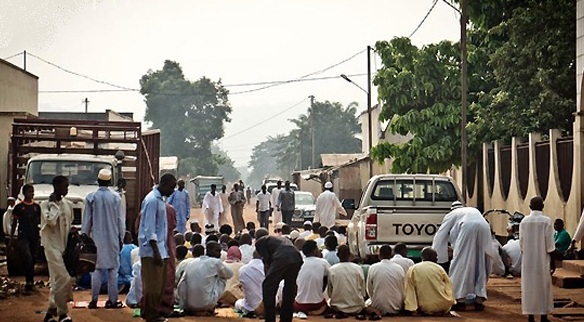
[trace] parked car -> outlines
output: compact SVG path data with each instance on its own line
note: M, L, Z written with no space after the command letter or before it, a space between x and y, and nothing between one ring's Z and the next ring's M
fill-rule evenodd
M432 244L433 237L441 223L444 216L449 212L452 202L462 200L461 193L450 177L440 175L422 174L387 174L372 177L365 188L358 206L353 199L343 199L343 206L347 209L356 209L353 216L347 227L348 236L348 243L351 253L362 258L377 254L380 245L387 244L405 243L408 247L408 257L419 258L421 248Z
M315 203L315 199L312 193L304 191L295 191L295 209L292 220L292 227L302 227L305 221L310 221L312 222L315 215L315 210L316 206Z

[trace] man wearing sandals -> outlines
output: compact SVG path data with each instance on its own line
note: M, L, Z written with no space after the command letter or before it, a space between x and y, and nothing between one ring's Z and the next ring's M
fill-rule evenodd
M98 297L102 282L102 275L107 276L108 299L105 305L106 308L123 308L122 302L118 300L118 286L117 281L120 264L120 251L123 244L125 232L125 218L120 195L109 189L112 174L110 170L106 169L101 169L98 174L98 190L87 195L85 199L85 204L82 228L81 233L92 236L97 248L97 255L95 271L91 274L92 278L91 288L92 298L87 308L92 309L97 308Z
M63 176L56 176L52 182L54 192L49 196L49 200L45 200L40 204L41 210L41 242L44 247L49 273L50 284L49 307L43 322L71 322L72 320L68 315L68 308L67 303L73 299L71 278L68 272L63 259L63 254L66 248L68 236L73 218L72 206L69 201L64 199L68 192L69 180ZM54 318L58 315L58 320Z

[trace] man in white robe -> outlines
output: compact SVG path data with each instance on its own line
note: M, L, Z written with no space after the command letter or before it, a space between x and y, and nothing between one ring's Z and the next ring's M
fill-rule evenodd
M397 314L402 310L405 297L404 284L406 275L402 267L395 262L390 260L392 256L392 251L390 245L383 245L379 250L379 254L380 262L371 265L368 271L367 282L367 290L370 297L366 304L373 309L383 314Z
M321 223L321 226L324 226L330 229L331 227L335 226L337 213L347 217L347 212L342 206L337 196L332 192L333 186L331 182L327 181L324 186L324 190L318 197L316 201L316 207L314 221Z
M182 180L177 180L177 188L174 192L168 199L167 203L173 206L176 212L176 228L183 236L186 232L186 224L190 217L190 198L188 193L185 187L185 182Z
M434 238L433 247L438 247L438 262L448 260L447 253L449 239L453 249L453 257L450 267L449 275L454 287L454 294L457 301L456 309L460 310L464 308L467 299L474 299L475 310L484 310L483 302L487 299L487 283L491 267L491 260L494 256L491 240L491 230L489 225L482 215L476 208L468 207L454 209L446 216L443 223Z
M254 312L262 302L263 297L262 292L262 284L265 278L264 265L258 253L254 251L253 256L249 263L240 268L239 275L240 283L243 289L244 298L236 301L234 306L236 310L243 312L246 316L249 312Z
M221 201L223 209L219 217L219 225L230 224L229 218L230 212L230 205L228 200L229 194L226 190L226 185L222 185L221 191L219 194Z
M271 194L271 198L270 202L272 211L272 223L276 224L282 222L282 211L275 206L278 205L279 195L282 189L282 182L283 181L279 180L276 187L274 187L270 193Z
M519 234L521 250L525 255L522 259L522 268L521 295L522 313L527 315L530 322L535 321L534 315L541 315L541 322L549 321L546 316L554 309L553 300L553 289L550 271L550 266L551 260L550 255L555 251L555 247L553 235L554 232L552 223L550 218L543 215L542 211L544 206L543 199L537 195L530 200L531 213L521 221L519 228Z
M98 190L87 195L85 199L85 204L82 228L81 233L92 236L97 248L97 256L95 270L92 274L91 290L92 296L88 308L93 309L97 308L97 303L102 283L102 277L103 273L107 277L108 297L106 304L106 308L122 308L122 303L118 301L118 285L117 281L120 264L120 247L123 243L125 232L125 218L120 195L109 189L111 178L111 170L103 169L99 171L97 180L99 186Z
M220 195L216 191L216 185L212 183L211 187L211 191L207 192L203 198L202 207L205 218L205 224L209 224L209 223L214 225L214 227L219 227L219 219L221 214L224 210L222 202Z

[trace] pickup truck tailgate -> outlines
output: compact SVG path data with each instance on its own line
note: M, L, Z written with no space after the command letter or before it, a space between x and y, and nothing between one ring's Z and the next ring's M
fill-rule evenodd
M450 208L442 208L430 207L426 208L422 207L408 208L394 207L396 208L384 207L377 207L377 243L392 243L405 242L410 245L415 244L430 244L442 221L444 216L450 211Z

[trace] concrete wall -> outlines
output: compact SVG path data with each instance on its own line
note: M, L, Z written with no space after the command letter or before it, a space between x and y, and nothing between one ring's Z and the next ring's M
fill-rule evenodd
M511 145L511 177L508 196L504 196L501 177L502 165L500 156L503 145L500 141L483 144L483 165L482 170L484 180L480 183L483 187L484 209L506 209L511 212L518 211L526 215L530 213L529 202L533 196L542 195L538 183L544 178L538 178L536 155L536 143L541 142L540 135L532 134L529 138L529 170L527 194L524 199L521 195L519 186L518 169L519 165L517 147L520 142L518 138L513 139ZM547 195L544 200L545 204L544 213L552 219L560 218L565 221L567 232L573 234L579 221L582 201L579 191L582 185L581 174L581 164L575 154L574 157L574 170L572 174L572 188L569 196L566 201L562 194L560 183L558 155L556 142L560 137L559 131L551 130L549 134L549 163ZM508 217L497 214L491 214L488 219L498 235L505 235L505 231L508 221ZM492 193L489 189L489 174L488 151L492 148L494 152L494 176ZM476 205L476 201L470 200L468 205Z
M38 115L38 77L25 71L18 67L10 63L0 59L0 112L25 112L34 115Z

